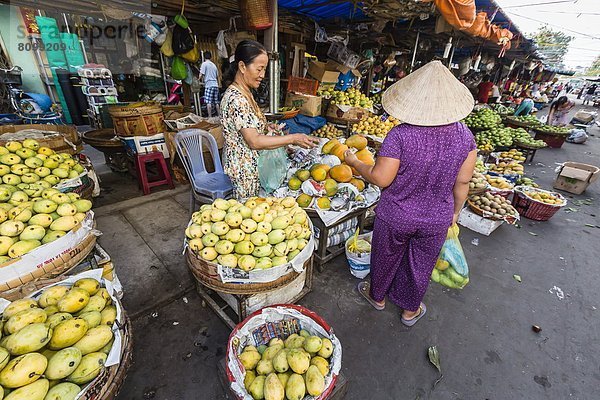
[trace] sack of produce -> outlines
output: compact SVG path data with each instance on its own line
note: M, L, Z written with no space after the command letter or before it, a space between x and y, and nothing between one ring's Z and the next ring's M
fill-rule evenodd
M458 237L459 235L459 228L457 224L453 224L448 230L447 237L439 256L431 277L433 281L449 288L457 289L461 289L465 287L469 281L468 275L469 275L468 267L464 253Z
M358 228L355 233L346 243L345 247L346 255L350 269L352 275L360 279L364 279L370 272L371 243L372 237L372 232L360 235Z
M235 327L229 338L227 349L226 363L227 375L232 390L238 399L248 400L259 399L325 399L332 393L341 369L342 349L341 344L331 328L320 316L304 307L288 304L277 306L267 307L257 311Z

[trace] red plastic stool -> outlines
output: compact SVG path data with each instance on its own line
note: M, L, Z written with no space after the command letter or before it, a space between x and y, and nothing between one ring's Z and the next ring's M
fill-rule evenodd
M149 153L141 154L137 154L135 158L135 165L138 178L138 183L142 188L144 195L149 194L152 187L167 185L173 190L174 186L172 179L162 152L155 151ZM146 164L149 162L154 162L157 168L159 176L158 180L150 181L148 179Z

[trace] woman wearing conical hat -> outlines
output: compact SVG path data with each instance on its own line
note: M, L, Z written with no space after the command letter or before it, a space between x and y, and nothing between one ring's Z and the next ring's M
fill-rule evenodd
M427 311L422 302L434 267L450 226L455 223L468 194L468 184L472 176L476 160L476 147L473 135L467 127L459 121L472 111L474 100L468 89L461 83L438 61L433 61L396 83L383 94L382 103L388 114L404 122L390 131L384 141L373 166L362 163L349 150L345 155L345 162L356 169L367 181L382 188L381 198L377 207L372 242L370 282L365 280L359 284L359 292L378 310L384 309L386 297L402 310L401 322L408 326L414 325Z

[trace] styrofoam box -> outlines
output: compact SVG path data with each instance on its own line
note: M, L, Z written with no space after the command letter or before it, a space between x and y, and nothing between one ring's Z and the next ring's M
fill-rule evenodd
M142 136L124 137L120 137L126 148L136 154L140 154L149 153L153 151L159 151L163 153L164 158L169 158L169 153L163 133L159 133L159 134L151 136Z
M458 224L459 224L471 230L486 236L488 236L500 226L505 222L503 221L495 221L490 219L484 218L478 215L473 212L468 208L463 208L459 215Z

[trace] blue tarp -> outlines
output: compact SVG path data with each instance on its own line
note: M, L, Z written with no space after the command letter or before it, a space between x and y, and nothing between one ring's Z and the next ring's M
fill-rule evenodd
M278 0L278 6L298 14L308 16L318 21L323 19L336 18L336 17L348 19L362 18L365 16L361 9L357 7L351 1L340 3L331 3L327 0Z
M288 128L290 133L300 133L309 134L314 131L317 130L326 124L326 119L323 117L310 117L299 114L295 117L284 121Z

